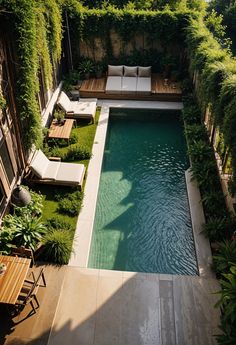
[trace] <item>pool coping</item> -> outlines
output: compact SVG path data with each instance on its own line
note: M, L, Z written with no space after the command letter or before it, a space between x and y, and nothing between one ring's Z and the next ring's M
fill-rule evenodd
M123 100L119 101L111 100L99 100L98 105L102 107L92 150L92 156L87 171L87 177L84 192L83 206L78 218L76 228L73 246L73 252L68 266L87 267L89 258L89 254L92 237L93 227L96 209L96 204L99 186L107 130L110 110L110 108L150 109L181 110L183 106L182 102L134 101ZM213 274L210 268L211 262L211 253L209 241L202 233L202 225L205 221L201 203L201 199L199 190L196 184L191 179L191 174L187 169L186 174L186 182L190 208L198 266L200 276L208 277L212 277Z

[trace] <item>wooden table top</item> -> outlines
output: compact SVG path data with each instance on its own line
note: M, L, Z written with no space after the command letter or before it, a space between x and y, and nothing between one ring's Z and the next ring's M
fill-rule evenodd
M57 119L53 120L51 125L49 129L49 132L48 137L51 138L69 139L70 138L70 134L75 120L73 119L65 119L63 124L58 124Z
M4 274L0 275L0 303L15 304L16 302L25 280L31 263L31 259L9 256L0 255L0 263L4 263L7 267L7 268Z

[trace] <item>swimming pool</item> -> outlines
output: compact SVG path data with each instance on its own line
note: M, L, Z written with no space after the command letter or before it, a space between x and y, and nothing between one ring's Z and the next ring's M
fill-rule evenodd
M110 116L97 204L89 262L89 267L98 268L155 273L184 274L197 274L197 265L185 180L185 171L189 166L183 129L178 113L171 111L116 110L112 109Z

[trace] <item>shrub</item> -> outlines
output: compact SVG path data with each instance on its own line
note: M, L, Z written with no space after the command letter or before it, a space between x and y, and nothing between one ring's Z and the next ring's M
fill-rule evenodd
M63 157L63 160L69 161L80 160L88 159L92 156L91 155L87 148L79 146L80 145L74 145L76 146L72 146L68 147L68 149L65 153Z
M37 218L26 215L26 217L22 218L20 217L16 218L17 223L16 229L14 232L14 243L18 246L22 246L33 249L34 250L37 245L41 240L42 238L42 234L45 233L46 229L45 224L41 223L40 218Z
M229 273L231 267L234 263L236 266L236 241L234 240L224 240L220 245L217 255L213 256L213 267L217 273Z
M83 193L78 191L72 194L68 194L63 198L59 201L57 210L59 213L66 214L70 216L74 216L78 215L81 207L83 197Z
M213 242L217 241L221 241L224 237L225 239L225 226L227 221L225 217L224 218L214 217L210 217L207 222L204 226L204 231L207 237Z
M0 231L0 253L4 255L7 255L11 253L11 249L13 245L13 232L11 228L5 228L7 229L2 228L4 229Z
M43 256L45 260L58 264L63 265L63 264L67 264L70 258L72 243L72 236L68 231L55 229L55 230L50 231L49 233L45 235L42 241L44 246L43 251Z
M54 218L49 218L46 223L46 225L49 229L66 230L72 230L72 225L64 220L63 220L58 217L52 217Z

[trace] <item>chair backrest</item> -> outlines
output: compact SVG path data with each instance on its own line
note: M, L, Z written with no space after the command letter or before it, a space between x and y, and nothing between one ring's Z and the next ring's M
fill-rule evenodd
M27 293L23 298L21 295L21 300L24 305L28 304L31 301L33 296L36 295L38 288L38 280L34 282L31 286Z
M48 158L45 155L41 150L37 150L35 153L33 158L30 164L30 167L35 174L41 179L43 179L44 175L45 172L48 166L49 162Z
M61 109L65 111L66 112L70 112L71 110L71 102L67 95L62 91L57 102L57 103Z
M32 260L33 266L34 264L34 258L33 251L31 249L23 247L14 247L16 248L12 248L11 253L13 255L22 257L29 258Z

